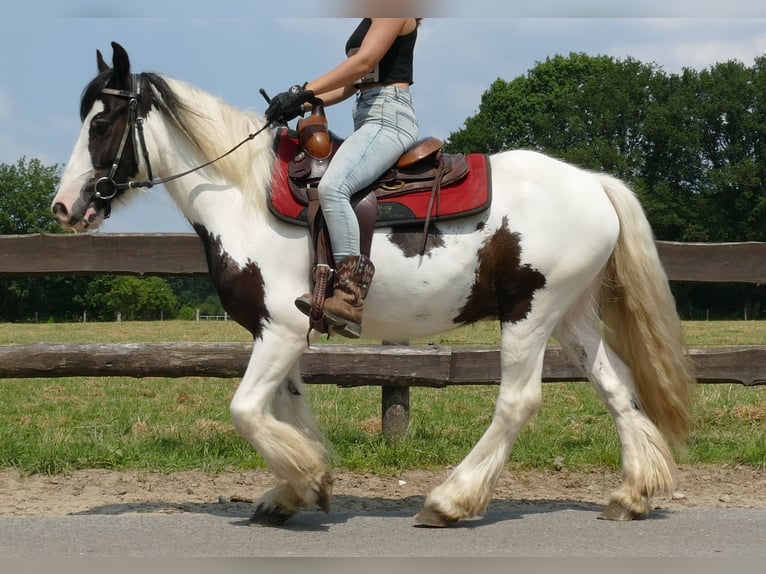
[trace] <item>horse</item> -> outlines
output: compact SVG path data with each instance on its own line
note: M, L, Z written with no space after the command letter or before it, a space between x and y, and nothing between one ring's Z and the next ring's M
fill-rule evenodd
M536 151L518 149L487 155L492 202L484 212L447 220L433 219L424 251L415 248L423 234L411 228L376 227L370 251L378 271L366 300L361 334L366 338L397 340L429 336L489 318L500 321L501 378L493 416L482 437L442 483L431 490L413 519L414 526L439 528L484 514L517 436L541 407L543 359L549 339L553 338L596 390L614 420L621 450L621 481L606 501L599 518L624 522L650 513L652 495L673 490L676 472L675 453L682 448L689 430L689 388L696 378L668 281L657 252L652 231L637 195L624 182L605 173L587 170ZM212 280L229 315L249 331L254 341L252 354L229 407L235 430L259 452L278 482L255 502L250 523L277 527L306 507L330 511L333 481L324 438L307 401L298 361L318 336L293 301L311 288L312 247L307 230L276 217L267 206L275 176L275 130L260 113L240 110L183 81L151 72L133 73L126 49L112 42L112 65L96 50L98 73L83 90L79 112L83 124L52 203L52 213L64 228L79 231L97 229L113 208L160 181L202 240Z

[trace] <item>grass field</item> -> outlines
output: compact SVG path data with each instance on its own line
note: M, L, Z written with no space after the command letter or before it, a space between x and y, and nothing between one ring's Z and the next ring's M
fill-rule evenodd
M262 467L262 459L233 431L227 407L238 380L202 378L166 379L97 378L79 377L55 379L12 379L0 381L0 467L15 467L28 472L56 473L81 468L145 469L165 472L194 468L213 470ZM409 468L443 467L458 463L484 431L493 413L496 386L411 389L411 426L406 438L389 442L380 434L380 388L341 388L317 384L308 390L314 410L332 446L333 465L347 470L393 474ZM517 440L509 465L520 468L549 468L557 458L568 468L619 467L619 447L612 420L587 382L544 384L543 409ZM700 385L694 406L694 425L687 452L679 455L679 461L766 467L766 387L745 388L738 385ZM0 345L52 342L249 341L248 333L233 322L192 322L170 321L72 324L13 324L0 327ZM766 345L766 322L689 322L684 324L689 346ZM494 344L499 334L494 323L482 323L438 337L411 342L449 345Z

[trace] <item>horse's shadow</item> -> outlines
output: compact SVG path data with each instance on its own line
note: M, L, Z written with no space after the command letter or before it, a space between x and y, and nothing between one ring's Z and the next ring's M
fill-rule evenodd
M332 525L344 523L355 517L394 518L412 517L423 508L426 496L411 496L398 499L336 495L333 499L333 506L328 514L315 509L301 511L279 527L286 530L301 531L328 530ZM204 503L171 503L165 502L123 503L102 505L72 514L77 516L100 515L149 514L200 514L232 519L232 524L238 526L249 526L249 519L254 510L253 501L239 500ZM593 513L595 519L604 508L600 504L571 500L537 499L494 499L482 517L457 522L450 528L475 528L512 520L518 520L533 515L575 510ZM645 520L666 519L669 512L656 508Z

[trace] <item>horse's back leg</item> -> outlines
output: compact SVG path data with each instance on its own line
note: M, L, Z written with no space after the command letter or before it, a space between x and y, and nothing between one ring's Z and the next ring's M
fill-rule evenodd
M281 524L301 508L317 505L324 510L329 510L332 487L332 479L328 469L327 456L324 442L314 422L312 414L304 395L304 388L299 376L298 361L302 350L298 344L293 354L287 353L288 343L283 341L278 355L261 348L262 342L255 349L245 374L232 400L230 408L235 428L262 456L280 482L276 487L264 494L258 502L250 523L272 525Z
M612 492L608 504L599 518L622 521L647 514L650 510L650 498L653 494L672 490L674 483L675 464L671 450L658 429L641 409L630 369L607 344L601 335L596 316L581 316L562 321L553 334L572 362L578 366L592 383L614 420L621 445L622 465L622 481L619 487Z
M506 463L513 444L519 433L539 409L542 395L541 380L544 354L548 335L540 332L539 325L531 325L528 319L518 324L507 323L502 326L501 343L501 384L492 421L482 437L462 462L455 468L446 481L430 492L421 511L414 520L416 526L433 527L444 527L460 519L482 515L490 501L498 479Z

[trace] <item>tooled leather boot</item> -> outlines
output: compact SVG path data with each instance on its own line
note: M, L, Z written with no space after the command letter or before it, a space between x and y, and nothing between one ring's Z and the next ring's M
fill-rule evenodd
M336 266L336 280L333 295L325 301L323 314L325 319L331 327L334 333L351 338L359 338L361 333L361 326L364 304L375 269L370 259L363 255L352 255L344 258Z

